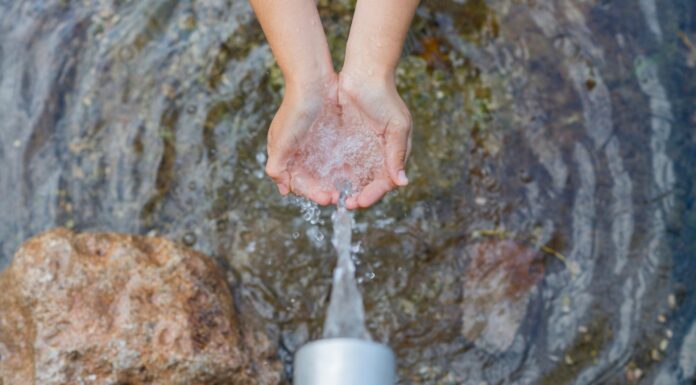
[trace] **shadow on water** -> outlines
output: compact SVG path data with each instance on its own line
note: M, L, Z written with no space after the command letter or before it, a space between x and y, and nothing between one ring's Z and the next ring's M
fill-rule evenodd
M696 371L696 242L696 114L692 111L696 93L696 7L691 1L621 0L611 2L472 0L421 4L398 73L399 89L415 116L414 149L409 165L411 185L356 216L354 253L371 335L393 346L398 355L400 384L510 384L690 383ZM282 79L247 2L215 0L82 3L80 1L0 1L0 190L0 267L8 264L15 249L27 237L54 226L160 235L178 240L215 257L225 267L245 313L257 320L278 344L279 356L291 372L291 354L305 341L320 337L335 259L330 244L329 210L279 196L263 173L266 129L282 95ZM351 2L321 0L320 10L338 64L351 17Z

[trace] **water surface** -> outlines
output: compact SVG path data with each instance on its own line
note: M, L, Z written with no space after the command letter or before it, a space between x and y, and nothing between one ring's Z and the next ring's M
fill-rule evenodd
M535 0L424 1L418 12L398 74L398 85L415 118L414 146L408 172L412 184L357 215L353 238L358 277L366 306L367 327L375 340L390 344L398 354L400 384L691 384L696 370L696 184L696 76L696 6L691 0ZM243 313L258 320L276 345L289 374L292 354L302 343L321 336L335 262L328 210L279 196L263 172L266 129L282 97L282 78L246 1L202 0L78 1L0 1L0 265L6 265L18 245L28 237L54 226L167 236L213 256L227 272ZM350 1L320 1L320 7L336 62L340 64L351 13Z

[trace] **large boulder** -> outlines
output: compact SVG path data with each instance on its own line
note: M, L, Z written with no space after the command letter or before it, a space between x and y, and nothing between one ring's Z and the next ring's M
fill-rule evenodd
M270 346L261 333L239 330L233 296L219 268L208 257L164 239L116 234L77 234L64 229L57 229L38 236L26 242L17 253L10 267L0 277L0 385L111 384L115 385L168 384L204 385L267 384L279 382L279 365L269 356Z

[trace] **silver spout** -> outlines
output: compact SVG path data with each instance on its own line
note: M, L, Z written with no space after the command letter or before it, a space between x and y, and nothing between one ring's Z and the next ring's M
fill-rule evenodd
M334 338L315 341L304 346L295 354L294 375L293 385L395 385L395 357L391 349L385 345L365 340L345 338Z

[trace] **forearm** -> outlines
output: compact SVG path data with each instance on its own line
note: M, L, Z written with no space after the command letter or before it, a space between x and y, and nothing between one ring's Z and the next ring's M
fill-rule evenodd
M347 45L344 68L361 77L376 80L392 80L399 60L405 39L411 22L415 13L419 0L358 0Z
M333 67L326 39L314 0L249 0L261 25L275 57L288 85L303 85L320 81L333 73Z

